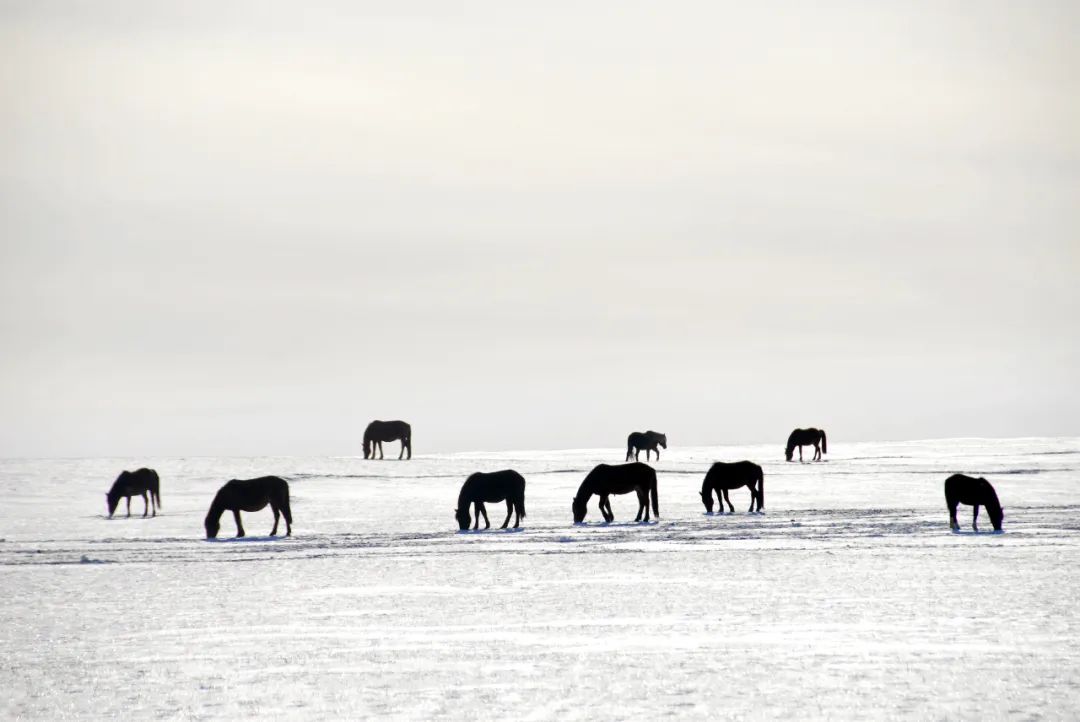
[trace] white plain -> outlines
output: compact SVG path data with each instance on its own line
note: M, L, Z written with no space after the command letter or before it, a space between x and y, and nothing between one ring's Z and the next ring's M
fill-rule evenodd
M627 496L613 498L616 523L602 526L593 498L585 526L571 525L570 500L586 471L598 462L621 463L622 449L415 456L413 461L370 461L354 458L0 460L0 717L407 718L501 716L528 718L763 717L1068 718L1080 708L1080 575L1080 439L957 440L847 444L836 438L823 464L783 463L781 445L679 449L676 439L659 463L660 523L632 525L637 503ZM222 541L206 542L201 523L214 491L226 480L269 474L291 479L294 537L269 539L270 510L243 515L249 539L234 542L231 515L222 517ZM526 518L519 533L498 533L506 507L491 503L492 532L456 534L453 512L460 483L471 471L516 468L526 477ZM749 515L746 489L731 492L735 515L705 516L697 492L710 461L746 458L764 465L766 515ZM971 507L960 507L961 534L949 532L942 485L953 471L985 476L994 484L1005 508L1005 534L971 534ZM157 518L141 519L142 499L132 502L132 518L105 519L105 492L120 469L153 466L161 474L163 509ZM982 511L980 529L993 528Z

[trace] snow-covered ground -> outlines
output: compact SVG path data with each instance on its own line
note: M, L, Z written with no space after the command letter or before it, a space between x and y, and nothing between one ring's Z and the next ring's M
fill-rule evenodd
M597 462L621 462L622 449L416 456L411 462L371 460L347 458L0 460L0 717L356 718L374 715L402 717L630 718L655 716L1006 718L1074 718L1080 708L1080 439L963 440L846 444L836 438L824 464L784 464L781 445L670 449L659 463L660 523L634 525L635 499L614 497L615 523L602 526L594 497L585 526L573 526L569 502L586 472ZM204 541L202 520L215 490L226 480L269 474L291 479L295 536L268 540L270 510L244 516L249 539L234 542L231 516L222 517L222 541ZM456 533L453 512L460 483L471 471L515 468L526 477L527 518L520 532ZM749 515L746 489L732 492L735 515L705 516L697 492L710 461L747 459L763 464L766 476L766 515ZM1005 505L1005 534L970 533L970 507L960 507L964 533L949 532L941 483L953 471L988 477ZM144 521L141 498L133 501L133 518L106 519L104 493L120 469L151 465L161 473L163 512ZM502 522L504 506L488 505L494 527Z

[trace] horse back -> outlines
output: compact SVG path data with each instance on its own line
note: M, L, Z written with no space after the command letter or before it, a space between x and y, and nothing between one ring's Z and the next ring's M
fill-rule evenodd
M706 475L705 480L706 485L738 483L735 485L740 486L748 482L756 482L762 480L763 472L759 465L747 460L735 462L715 462L710 468Z
M524 494L525 480L523 476L514 470L508 469L489 473L477 472L469 476L463 485L459 498L459 505L473 501L494 502L519 498Z
M639 488L649 489L656 486L656 474L654 469L649 465L639 462L632 462L627 464L615 465L601 464L594 468L586 478L586 483L591 482L595 489L595 493L624 494Z

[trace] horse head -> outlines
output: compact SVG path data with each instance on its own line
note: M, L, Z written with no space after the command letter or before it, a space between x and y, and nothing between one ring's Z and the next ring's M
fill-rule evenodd
M667 443L666 434L658 434L658 442L666 451L667 447Z
M205 520L206 539L214 539L216 538L220 528L220 519L215 519L208 516Z
M119 494L113 495L110 491L105 494L107 502L108 517L112 519L120 498Z
M704 490L699 492L703 503L708 513L712 513L713 509L713 498L711 490L707 491Z
M574 496L572 504L572 510L574 519L574 523L582 523L586 515L586 500L581 498L580 496Z
M455 517L459 525L460 530L464 531L468 530L471 520L467 505L464 509L459 508L454 510L455 512Z
M364 458L367 459L369 458L371 451L371 443L367 438L363 442L363 448Z
M785 453L786 461L790 462L793 460L794 446L791 446L785 449Z

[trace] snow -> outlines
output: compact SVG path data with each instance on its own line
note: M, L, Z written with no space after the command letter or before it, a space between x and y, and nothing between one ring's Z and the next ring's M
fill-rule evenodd
M829 717L1072 717L1080 706L1080 597L1079 439L952 440L848 444L836 439L823 463L784 463L781 443L746 447L670 448L658 464L660 522L636 525L634 495L612 497L616 522L604 525L593 498L585 524L573 525L569 502L585 473L596 463L622 461L622 449L418 455L410 462L351 458L1 460L0 465L0 717L354 718L372 715L403 717L643 718L656 716ZM226 480L269 474L291 479L294 537L269 538L270 511L243 515L249 538L234 541L231 516L222 517L222 540L206 542L201 523L214 492ZM506 508L489 504L492 531L459 534L453 516L458 488L469 472L516 468L527 480L524 530L499 532ZM707 516L697 494L710 461L748 458L763 465L766 514L747 514L748 491L730 492L737 513ZM941 485L955 471L987 477L1005 506L1004 534L971 533L971 507L960 507L961 533L950 533ZM163 510L157 518L141 519L142 499L132 500L132 518L105 519L105 492L120 469L153 466L161 474Z

